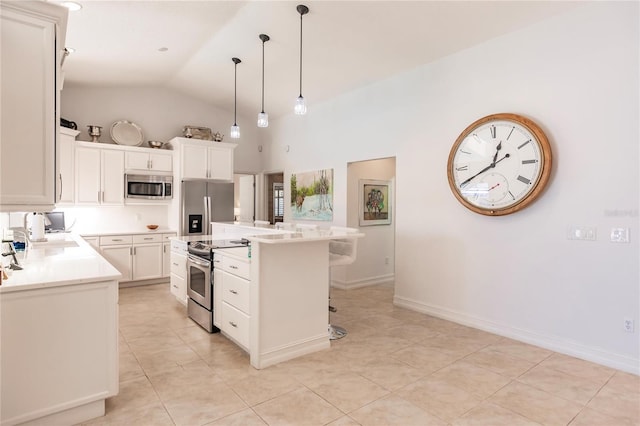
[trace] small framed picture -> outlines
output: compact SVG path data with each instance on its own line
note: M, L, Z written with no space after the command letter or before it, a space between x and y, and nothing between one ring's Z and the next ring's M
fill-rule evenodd
M391 224L392 181L388 180L381 180L359 179L359 226L386 225Z

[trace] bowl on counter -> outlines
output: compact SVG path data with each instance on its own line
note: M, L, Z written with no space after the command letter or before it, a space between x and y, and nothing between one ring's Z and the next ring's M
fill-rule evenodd
M161 149L164 144L164 142L160 141L148 141L148 145L152 148Z
M148 225L145 226L150 230L154 230L158 228L158 225L152 224Z

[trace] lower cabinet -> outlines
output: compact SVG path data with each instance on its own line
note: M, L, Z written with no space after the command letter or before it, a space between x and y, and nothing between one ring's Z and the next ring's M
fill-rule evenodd
M180 302L185 305L187 304L187 276L186 278L187 270L187 255L171 250L170 271L170 288L171 292L176 298Z
M224 334L244 349L249 351L250 327L250 263L249 259L216 252L214 256L214 325L218 321L218 326Z
M167 247L169 238L175 236L175 233L167 233L163 234L143 234L99 236L100 253L123 275L121 282L155 279L169 276L168 268L164 263L168 263L169 255Z

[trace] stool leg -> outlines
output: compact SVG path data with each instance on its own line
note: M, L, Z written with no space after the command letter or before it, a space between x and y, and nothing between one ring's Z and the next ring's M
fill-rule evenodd
M342 327L329 324L328 328L329 336L330 340L335 340L343 338L347 335L347 330ZM335 312L338 310L329 304L329 312ZM331 285L329 283L329 290L331 289ZM329 313L329 322L331 322L330 317ZM329 301L330 303L330 298Z

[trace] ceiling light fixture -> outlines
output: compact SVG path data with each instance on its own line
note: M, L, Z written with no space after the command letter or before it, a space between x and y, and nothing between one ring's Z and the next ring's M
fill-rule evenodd
M268 114L264 110L264 46L265 42L270 40L269 36L265 34L260 34L259 37L262 42L262 107L261 111L258 115L257 126L260 127L268 127Z
M237 123L237 64L242 61L238 58L235 57L231 59L234 63L234 119L234 123L230 129L230 137L235 139L240 138L240 129Z
M294 109L294 113L298 115L303 115L307 113L307 108L304 97L302 95L302 17L309 12L309 8L304 5L298 5L296 9L300 15L300 92L299 96L296 101Z

